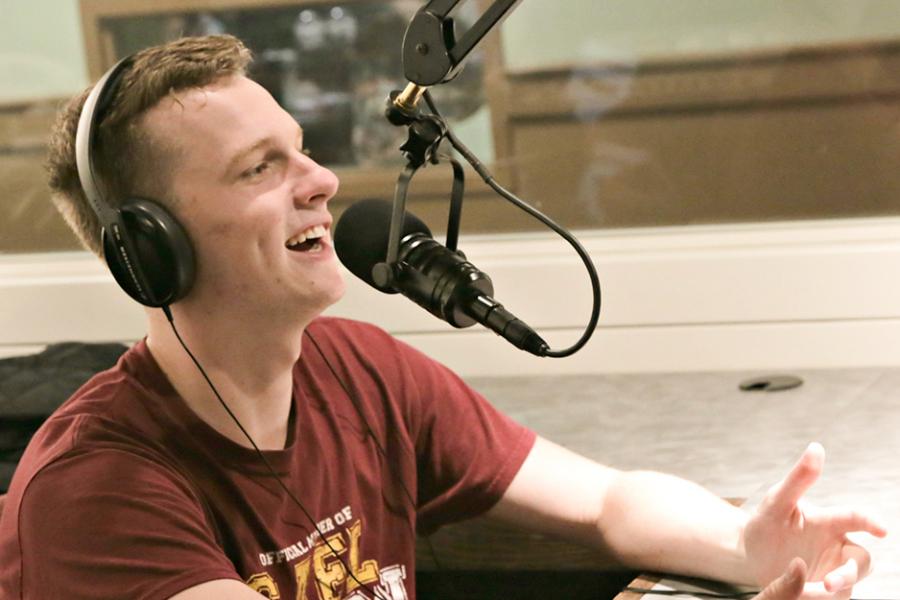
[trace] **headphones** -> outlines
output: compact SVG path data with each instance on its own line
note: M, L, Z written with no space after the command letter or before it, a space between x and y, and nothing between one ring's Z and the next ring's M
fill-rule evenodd
M101 244L105 261L119 286L133 299L148 307L165 307L186 296L194 281L195 261L193 248L184 228L160 202L148 198L130 197L124 198L114 206L103 197L94 174L93 156L97 142L100 122L112 103L123 74L133 62L133 57L127 57L117 63L99 79L85 101L79 117L75 141L75 156L78 175L85 195L98 218L101 228Z

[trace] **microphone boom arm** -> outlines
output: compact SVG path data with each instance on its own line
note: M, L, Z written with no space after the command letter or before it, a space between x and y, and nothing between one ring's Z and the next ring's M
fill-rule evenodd
M403 39L402 58L405 78L410 82L406 88L391 98L391 106L386 115L394 125L405 125L416 116L416 108L427 87L451 81L459 72L465 60L486 35L512 12L522 0L494 0L474 24L465 32L460 40L456 40L454 19L449 15L462 0L431 0L418 10L408 25Z
M403 43L403 55L404 75L411 83L425 87L447 82L456 76L466 58L488 33L511 13L522 0L495 0L457 42L453 18L448 16L462 0L431 0L417 11L407 28Z

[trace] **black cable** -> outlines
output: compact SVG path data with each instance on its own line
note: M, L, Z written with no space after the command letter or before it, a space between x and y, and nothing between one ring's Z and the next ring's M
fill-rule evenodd
M375 446L384 459L389 471L402 488L414 511L417 511L418 504L413 498L411 493L403 480L397 472L390 468L390 460L383 446L375 434L355 396L351 393L341 377L339 377L334 368L313 336L307 329L305 333L314 345L331 373L351 402L364 424ZM439 560L430 536L424 534L422 537L427 547L430 556L438 573L445 573L446 571ZM452 578L445 583L454 596L461 597L456 592L456 584ZM416 530L412 531L416 538Z
M691 596L703 598L713 598L741 600L754 597L762 591L760 590L743 592L723 593L692 590L682 590L678 589L660 590L649 588L642 588L627 586L621 591L639 594L669 596ZM851 598L848 600L900 600L896 598Z
M250 435L227 405L203 368L181 337L175 325L173 316L168 305L164 305L162 308L178 341L199 371L222 406L249 442L268 470L284 491L299 508L310 522L322 541L343 566L346 573L361 587L370 593L378 600L390 600L376 592L373 588L359 580L346 562L333 547L312 516L301 502L290 490L271 465ZM322 585L327 585L316 577L317 582Z
M418 505L401 476L390 468L390 460L385 449L375 434L355 396L351 393L341 377L339 377L331 363L327 358L317 341L307 328L304 332L313 344L325 363L327 367L349 399L364 424L369 435L378 451L384 459L389 471L402 488L414 511L417 511ZM444 570L437 557L431 538L427 536L422 536L428 548L436 569L440 572ZM414 527L412 532L415 538L416 532Z
M581 259L587 270L590 278L593 296L593 306L589 322L581 338L568 348L559 351L549 350L545 352L544 356L559 358L570 356L582 348L594 333L599 317L601 302L601 289L596 269L589 255L578 240L563 227L544 214L521 199L498 183L490 172L472 152L461 142L447 124L445 133L452 145L466 160L489 186L502 197L552 230L572 246ZM433 100L429 91L425 90L423 96L429 108L435 116L444 121Z
M386 451L370 425L355 397L349 390L343 381L338 375L315 338L308 330L303 331L313 344L329 370L350 401L363 423L369 435L382 458L388 463L389 461ZM416 510L418 505L405 483L390 467L388 470L400 485L410 504L414 511ZM412 532L415 536L415 529L413 525Z
M667 590L658 590L650 588L642 588L627 586L621 591L641 594L671 596L688 595L704 598L741 599L750 598L760 593L759 589L755 591L724 593L675 589Z

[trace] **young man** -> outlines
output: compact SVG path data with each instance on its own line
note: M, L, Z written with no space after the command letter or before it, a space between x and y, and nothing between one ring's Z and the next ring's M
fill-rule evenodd
M219 36L184 40L138 53L122 79L102 125L96 164L108 198L151 197L170 210L184 227L196 252L196 278L188 294L170 307L177 329L237 419L228 415L160 309L147 309L148 333L113 369L92 379L45 424L20 462L0 523L0 595L4 598L344 598L414 598L414 535L480 513L593 545L630 567L688 574L765 587L764 600L845 599L869 567L869 553L845 538L849 530L885 535L879 524L856 512L802 508L799 500L821 471L824 451L814 444L752 516L687 482L651 472L616 472L539 438L500 414L444 368L371 326L319 316L343 294L344 284L330 244L328 202L337 191L338 179L303 152L303 131L263 88L244 76L249 54L235 38ZM88 248L100 253L99 225L83 194L72 147L84 93L61 112L48 161L58 206ZM265 467L246 435L258 445L277 477Z

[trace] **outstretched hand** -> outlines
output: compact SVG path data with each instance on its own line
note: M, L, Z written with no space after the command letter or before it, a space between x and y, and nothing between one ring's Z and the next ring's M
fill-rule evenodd
M864 532L883 538L887 531L873 519L854 509L822 509L807 503L801 498L820 476L824 463L824 448L815 442L809 446L796 464L784 479L769 490L756 512L747 522L744 532L744 546L749 566L756 581L766 588L755 598L763 600L846 600L850 598L853 586L870 572L870 555L865 549L847 538L849 532Z

